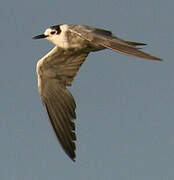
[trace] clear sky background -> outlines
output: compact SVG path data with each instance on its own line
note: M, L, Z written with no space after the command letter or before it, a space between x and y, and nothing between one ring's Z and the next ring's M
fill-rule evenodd
M24 0L2 0L0 8L0 50L1 54L0 69L0 90L1 94L0 107L0 180L113 180L174 180L174 174L174 47L174 21L173 0L85 0L63 0L32 0L28 1ZM75 164L63 152L56 138L48 120L40 99L37 88L37 79L35 70L36 62L54 46L45 40L33 41L32 37L41 33L51 25L64 23L79 24L85 24L101 28L112 30L115 35L127 40L139 41L149 43L143 50L157 56L164 58L163 62L148 61L126 56L107 50L90 54L75 79L73 85L70 89L77 103L77 118L76 122L77 128L77 156Z

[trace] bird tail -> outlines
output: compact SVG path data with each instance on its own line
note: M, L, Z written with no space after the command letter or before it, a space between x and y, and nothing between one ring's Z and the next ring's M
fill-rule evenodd
M132 46L143 46L148 44L145 43L138 42L126 41L124 40L125 43Z

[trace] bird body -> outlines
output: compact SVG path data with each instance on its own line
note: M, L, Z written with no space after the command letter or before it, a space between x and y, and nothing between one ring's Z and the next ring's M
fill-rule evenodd
M68 156L74 161L75 159L75 140L76 140L74 119L76 119L76 112L75 114L76 105L75 101L67 86L71 86L72 82L78 71L80 67L83 63L90 52L102 50L107 48L117 52L145 59L152 60L156 60L160 61L161 59L146 53L140 50L137 46L147 45L146 44L137 42L126 41L119 38L113 35L111 31L91 27L84 25L71 25L63 24L49 27L43 34L33 37L36 39L44 38L52 42L55 46L51 51L38 61L36 70L38 77L38 90L47 113L55 133L61 145Z

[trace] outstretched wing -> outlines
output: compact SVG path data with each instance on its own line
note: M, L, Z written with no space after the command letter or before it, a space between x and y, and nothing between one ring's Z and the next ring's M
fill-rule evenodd
M126 41L119 38L115 36L113 36L111 32L106 30L101 29L93 28L89 26L77 25L70 25L69 28L70 31L91 42L96 45L97 45L122 53L133 56L145 59L156 60L161 60L160 58L153 56L140 50L141 49L136 47L136 46L145 45L147 44L136 42Z
M88 54L89 53L74 53L70 51L66 51L60 48L56 47L51 51L39 61L37 65L38 85L39 92L43 103L45 107L49 117L51 123L57 137L61 145L68 156L74 161L75 157L75 148L76 150L75 143L76 138L75 131L75 125L73 121L76 117L75 108L76 110L76 105L73 97L66 87L66 86L70 86L75 76L81 65L84 61Z

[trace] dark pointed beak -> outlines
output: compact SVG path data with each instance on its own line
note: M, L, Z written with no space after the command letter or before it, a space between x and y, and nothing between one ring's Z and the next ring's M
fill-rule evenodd
M46 38L47 36L43 34L39 35L38 35L32 38L33 39L37 39Z

